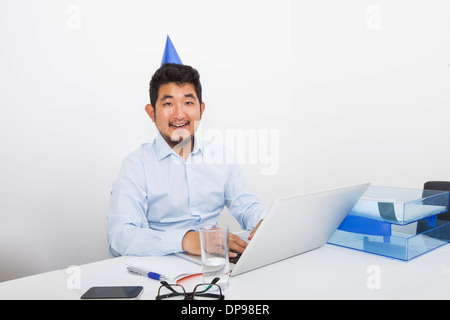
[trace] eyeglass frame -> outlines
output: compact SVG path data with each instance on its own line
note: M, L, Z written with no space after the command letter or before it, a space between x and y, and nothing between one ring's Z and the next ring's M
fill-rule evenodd
M183 289L184 295L184 299L182 300L194 300L194 295L196 292L197 287L206 285L210 285L207 289L208 291L213 284L219 288L219 294L211 293L207 294L219 298L215 300L224 300L225 296L222 293L221 287L217 284L216 284L220 279L219 277L215 277L211 283L205 283L199 284L195 286L193 291L191 292L186 292L185 288L181 285L177 284L170 284L165 281L160 281L161 285L158 290L158 293L155 299L158 300L163 300L169 297L170 294L161 296L160 293L161 288L165 287L174 293L175 293L175 290L171 287L174 286L180 287Z

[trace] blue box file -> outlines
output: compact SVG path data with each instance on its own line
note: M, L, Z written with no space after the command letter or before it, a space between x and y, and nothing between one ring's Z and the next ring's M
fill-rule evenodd
M450 242L450 221L443 221L438 219L438 214L449 211L449 192L442 191L370 186L327 243L407 261L422 254Z

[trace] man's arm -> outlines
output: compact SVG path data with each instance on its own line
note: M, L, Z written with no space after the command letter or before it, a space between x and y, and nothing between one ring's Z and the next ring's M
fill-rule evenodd
M114 184L112 193L110 206L107 214L108 222L108 229L109 251L111 256L130 255L144 256L149 255L163 255L177 252L182 250L182 238L188 230L180 230L174 229L163 231L154 230L149 228L148 221L146 215L148 204L144 166L139 156L135 153L124 160L118 178Z
M193 231L188 231L184 236L182 242L182 249L187 252L193 254L197 255L201 255L200 240L199 232Z
M248 191L245 175L240 167L236 164L231 166L228 181L225 190L225 203L231 213L240 224L242 229L247 230L252 230L250 237L252 237L257 228L267 212L267 208L261 204L256 196Z
M182 246L183 250L189 253L197 255L201 255L200 243L200 239L199 232L193 231L188 231L184 236L182 242ZM233 250L242 253L248 244L238 236L234 234L230 233L229 236L229 242L230 250ZM237 253L230 251L229 255L233 258L237 256Z
M259 227L262 221L262 219L251 232L248 238L249 241L252 239L255 233Z

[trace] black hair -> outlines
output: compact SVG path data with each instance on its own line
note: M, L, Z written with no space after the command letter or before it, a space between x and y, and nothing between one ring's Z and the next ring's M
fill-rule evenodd
M202 100L202 89L200 81L200 76L197 70L190 66L170 63L166 63L158 69L154 74L150 82L150 89L149 87L150 99L151 105L155 108L158 97L158 93L160 86L172 82L174 82L179 85L186 83L190 83L194 85L196 92L200 104L201 106Z

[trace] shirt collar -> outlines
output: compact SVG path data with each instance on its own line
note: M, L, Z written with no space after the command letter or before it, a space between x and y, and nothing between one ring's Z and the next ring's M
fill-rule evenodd
M203 150L203 144L200 136L195 133L194 134L194 144L193 149L191 154L196 154L198 152L202 152Z
M166 157L170 155L171 153L176 154L173 150L164 139L159 132L155 140L155 151L157 158L159 161ZM195 154L200 151L203 151L203 145L200 137L196 134L194 134L194 146L192 151L191 154Z

